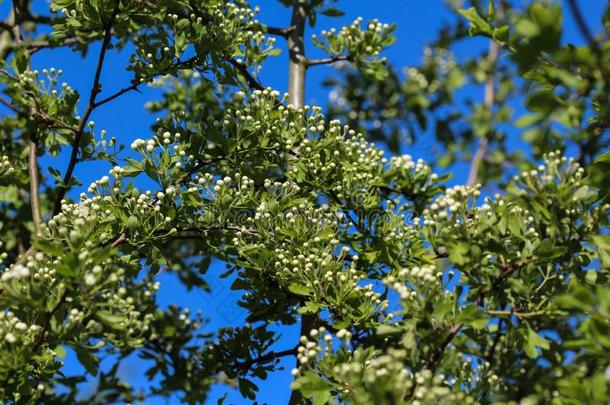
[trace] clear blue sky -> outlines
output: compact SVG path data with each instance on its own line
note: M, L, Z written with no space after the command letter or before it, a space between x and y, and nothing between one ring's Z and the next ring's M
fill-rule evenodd
M337 5L347 13L343 18L322 18L315 31L309 30L308 35L321 30L348 24L360 15L366 20L377 18L383 22L398 23L397 41L385 54L396 67L419 64L424 44L432 40L443 21L453 18L444 6L444 0L341 0ZM159 277L162 285L159 295L159 302L164 306L171 303L196 309L200 308L212 320L206 329L214 330L221 326L242 324L245 314L236 304L238 298L235 292L230 291L226 283L213 278L222 271L223 265L215 264L209 271L212 293L187 293L170 273ZM142 93L132 92L96 110L91 118L96 122L96 128L107 129L109 134L117 137L121 143L128 145L136 138L146 138L151 136L150 127L155 118L144 109L144 103L158 96L158 90L143 88ZM95 44L85 60L67 50L42 51L36 54L33 61L33 67L38 69L54 67L64 69L63 79L83 94L88 94L100 44ZM267 381L260 383L259 403L285 404L289 396L288 386L291 380L289 371L294 365L294 358L282 363L287 370L273 374ZM102 78L103 88L108 94L127 85L131 78L131 73L125 71L127 52L109 53ZM283 92L287 87L287 55L284 51L279 57L267 63L261 76L262 83ZM318 67L310 71L306 97L309 104L326 105L328 97L327 91L320 84L323 78L333 74L333 69L326 67ZM275 0L253 0L252 4L261 6L260 20L272 26L287 26L290 17L289 11ZM145 369L138 359L126 361L121 371L130 382L137 386L146 384L146 379L141 376ZM581 6L586 17L597 28L603 8L607 2L603 0L581 0ZM97 167L91 164L79 164L75 174L83 181L84 187L107 172L108 167ZM248 403L237 392L220 385L212 390L209 403L213 403L229 389L229 394L226 403L235 404ZM283 336L276 349L281 350L294 346L297 339L297 329L285 327L281 329ZM479 40L470 40L468 44L459 48L457 57L462 58L481 52L486 44ZM582 39L568 14L566 18L566 34L564 40L582 44ZM43 171L50 165L64 171L67 157L63 155L56 159L43 158ZM70 354L66 360L67 372L78 373L82 370L76 363L75 357ZM0 18L5 19L11 3L7 0L0 3ZM35 10L46 7L47 1L35 0ZM424 151L411 151L415 158L426 158ZM464 182L466 174L458 171L455 181ZM76 197L81 190L74 190L72 195ZM169 403L179 403L174 399Z

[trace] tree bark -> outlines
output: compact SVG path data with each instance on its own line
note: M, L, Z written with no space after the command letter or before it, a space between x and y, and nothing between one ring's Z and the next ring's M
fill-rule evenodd
M307 66L306 61L304 45L304 35L307 16L307 4L306 0L294 0L294 4L292 9L291 26L291 30L288 39L289 56L288 103L297 108L302 108L305 103L305 83ZM316 327L317 321L316 315L304 314L301 319L300 336L308 335L311 330ZM300 392L295 390L291 394L289 401L289 405L297 405L306 404L307 402Z
M304 34L307 15L307 6L305 0L294 0L295 4L293 5L291 23L292 29L288 37L289 59L289 67L288 102L298 109L304 107L305 94L306 60L304 46Z
M470 167L467 183L468 186L474 186L477 182L479 178L479 171L488 149L489 139L493 133L493 129L489 129L491 130L481 139L478 147L473 156ZM489 74L486 81L484 91L484 105L490 115L490 126L493 126L493 108L495 100L494 74L492 70ZM487 59L493 70L498 59L499 47L497 43L492 39L490 41Z

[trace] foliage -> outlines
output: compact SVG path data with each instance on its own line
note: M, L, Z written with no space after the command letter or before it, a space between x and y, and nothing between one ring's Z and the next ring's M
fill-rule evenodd
M524 7L491 3L484 13L479 1L458 11L455 24L445 27L418 67L409 67L403 79L380 53L393 42L394 26L373 21L362 27L360 18L344 29L324 32L312 42L328 54L328 58L290 60L302 69L338 62L344 78L332 82L336 96L326 117L321 108L303 105L292 88L286 96L261 84L256 73L279 53L274 35L297 47L306 22L314 29L318 18L343 16L337 1L279 0L305 17L301 27L271 28L255 19L258 8L241 1L56 0L47 15L34 15L28 2L15 2L10 18L2 26L0 81L4 110L0 122L0 259L0 401L4 403L134 402L157 396L193 403L204 402L213 383L237 387L245 400L256 401L259 381L278 370L281 357L297 357L291 403L577 403L609 402L610 258L607 128L610 72L606 34L594 36L582 25L588 45L563 44L563 8L554 2L534 1ZM159 305L159 272L175 272L186 288L209 292L211 261L224 264L248 316L246 326L209 330L206 311ZM146 85L160 89L160 99L147 100L146 107L159 116L147 139L134 139L128 152L91 119L99 107ZM79 90L61 81L60 69L30 70L37 51L66 47L86 55L100 42L91 88ZM118 47L132 52L125 64L133 79L115 92L105 89L104 60ZM133 388L120 378L119 364L130 355L145 359L148 387ZM487 53L463 62L454 57L451 49L469 34L493 41ZM439 146L430 164L401 153L407 143L432 135ZM80 163L87 161L113 168L85 189L77 179ZM277 327L301 322L301 340L286 349ZM462 161L472 161L468 185L449 186L448 179ZM63 360L73 352L88 376L65 376ZM67 168L40 170L39 158L67 156ZM516 126L532 150L525 153L510 148ZM485 87L483 101L459 94L474 85ZM82 383L91 376L98 380L92 393L82 393ZM523 103L519 120L508 102ZM577 19L582 20L575 2L567 2ZM386 141L386 149L371 141Z

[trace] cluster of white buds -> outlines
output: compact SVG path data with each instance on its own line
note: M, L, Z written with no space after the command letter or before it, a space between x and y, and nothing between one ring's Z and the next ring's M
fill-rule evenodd
M390 157L390 166L394 168L410 170L414 170L416 173L425 171L428 172L431 170L430 166L424 163L423 159L419 159L418 158L416 162L411 155L405 154L405 155ZM435 175L433 176L436 178L439 176Z
M11 350L10 345L20 343L18 344L23 344L27 342L33 342L33 338L40 327L37 325L28 325L22 321L11 311L2 311L0 314L0 343L0 350L4 349Z
M104 176L90 184L88 188L88 192L89 194L100 193L106 188L110 189L109 188L110 183L110 179L108 176Z
M419 87L423 88L427 88L429 84L429 82L425 74L418 69L414 67L409 67L406 71L409 81L416 83Z
M444 73L448 72L456 65L457 61L455 56L453 52L446 48L440 47L436 48L432 48L429 46L424 46L424 64L428 64L433 63L439 65Z
M321 46L334 55L340 55L346 51L349 56L372 56L377 57L383 49L385 45L385 41L393 28L391 25L381 23L375 19L370 21L367 25L365 31L362 27L363 17L357 17L351 25L345 26L338 31L333 28L321 31L321 35L325 39L327 44L324 44L318 40L316 35L312 35L312 39L317 45ZM364 50L364 55L358 54Z
M326 183L336 193L338 198L349 198L364 194L375 184L381 180L380 169L384 165L383 151L366 141L362 134L358 134L347 127L341 127L337 121L331 121L323 141L312 141L305 139L293 149L297 157L290 173L297 177L302 170L307 177L317 178L323 187ZM332 153L332 158L328 155Z
M423 212L426 225L432 225L437 222L453 222L456 224L464 222L468 223L473 221L468 218L467 213L476 211L475 208L476 201L480 194L481 185L477 183L474 187L466 186L457 186L447 189L444 195L438 197L430 207Z
M413 378L415 383L415 388L413 392L413 404L418 405L423 405L431 403L436 403L440 401L447 401L451 403L455 403L472 404L476 403L475 399L471 397L462 391L456 392L445 382L446 376L442 374L434 374L430 369L425 369L415 373Z
M519 175L515 176L513 180L521 183L528 188L535 190L546 185L553 184L557 184L560 182L566 182L575 185L579 185L583 183L583 179L585 175L585 171L573 157L568 158L562 155L560 150L546 154L543 158L545 165L540 165L535 169L523 172Z
M7 175L12 174L15 170L14 166L12 165L8 156L6 155L2 155L0 159L0 175Z
M30 276L30 269L26 266L19 264L14 264L5 270L0 277L0 281L6 281L14 279L19 279L26 278Z
M297 359L301 365L305 365L313 361L320 353L332 351L332 336L328 334L321 338L327 330L323 327L311 330L308 336L303 335L300 339L300 344L297 350ZM292 375L297 375L299 372L298 368L292 371Z
M42 75L46 77L48 83L43 79L38 80L38 90L44 93L49 94L53 97L57 99L62 99L68 96L74 96L75 90L64 81L61 85L61 93L57 88L59 77L63 74L63 70L59 69L52 68L48 69L42 69ZM31 72L33 77L36 78L40 75L38 69Z
M402 301L417 299L420 293L425 292L434 294L438 294L439 290L442 286L442 281L443 273L437 269L435 265L424 265L422 266L416 266L409 268L403 268L393 275L387 276L383 281L384 284L396 291ZM394 317L391 313L389 318Z
M109 172L109 174L117 179L120 179L124 174L126 170L122 167L117 165L118 166L114 166Z
M121 267L108 274L108 282L114 284L102 292L101 297L111 307L116 311L117 318L120 318L117 325L131 337L138 337L150 330L149 324L154 318L154 313L147 310L152 304L154 300L154 293L159 290L160 286L159 282L150 281L146 281L134 288L130 288L127 285L123 286L121 281L125 276L125 271Z
M145 147L147 145L147 141L146 141L142 139L138 138L131 143L131 149L136 150L136 151L141 149Z

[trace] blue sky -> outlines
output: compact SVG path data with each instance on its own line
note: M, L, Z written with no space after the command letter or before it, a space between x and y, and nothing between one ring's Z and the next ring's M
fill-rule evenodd
M395 66L400 67L419 64L424 44L432 40L443 21L453 18L445 7L443 0L341 0L337 5L347 13L343 18L321 18L319 27L314 30L309 29L308 35L333 27L338 27L351 23L355 17L361 16L366 20L377 18L383 22L398 23L397 41L385 54ZM221 326L242 324L245 313L236 306L237 295L229 289L227 283L213 278L223 270L223 265L212 265L209 281L213 289L211 294L197 292L187 293L171 274L165 273L160 278L162 285L159 295L159 302L164 306L171 303L196 309L201 308L204 314L212 319L207 329L213 330ZM158 90L143 88L141 93L132 92L96 110L91 118L96 122L96 128L108 130L109 135L118 137L120 143L128 145L136 138L147 138L151 136L150 127L156 117L144 110L144 103L159 96ZM67 50L42 51L36 54L33 60L33 67L39 69L55 67L64 71L63 79L83 94L88 94L96 64L99 44L95 44L84 60ZM267 381L259 383L260 392L259 403L285 404L290 394L287 388L291 380L289 371L294 365L294 358L282 363L287 370L273 374ZM102 78L104 93L109 94L127 85L131 78L131 73L125 71L127 51L109 53ZM283 54L266 64L260 78L263 84L284 92L287 88L287 53ZM321 80L335 72L327 66L310 69L306 97L308 104L327 105L328 89L321 88ZM287 26L291 13L276 0L253 0L252 4L261 6L259 18L262 22L278 27ZM76 176L80 178L85 186L106 173L109 167L84 163L77 167ZM598 27L603 8L607 2L603 0L582 0L581 6L587 19L593 26ZM147 384L141 375L144 369L138 360L129 360L122 368L122 374L135 385ZM485 41L472 39L457 49L458 59L479 53L486 47ZM249 403L236 392L225 387L215 387L212 391L209 402L213 403L228 390L229 394L226 403ZM278 351L294 346L297 339L297 329L280 327L283 337L277 345ZM566 34L563 40L582 44L582 39L569 15L566 19ZM66 155L55 159L43 158L43 171L50 165L64 172L66 164ZM73 373L82 372L70 354L66 360L66 370ZM0 2L0 18L5 19L10 5L9 1ZM454 182L464 182L466 175L465 171L458 170ZM35 0L35 10L46 7L46 0ZM415 158L426 158L423 151L412 151ZM71 195L76 196L83 190L74 189ZM320 56L314 52L311 57ZM169 403L179 403L174 399Z

